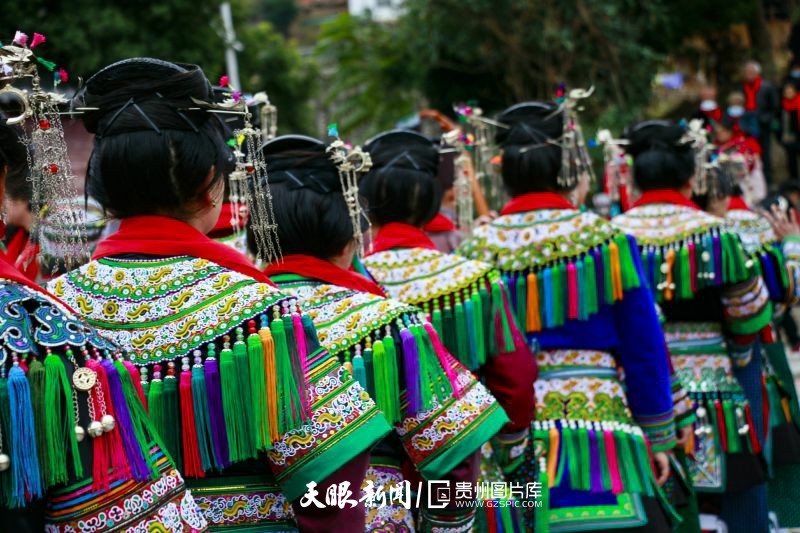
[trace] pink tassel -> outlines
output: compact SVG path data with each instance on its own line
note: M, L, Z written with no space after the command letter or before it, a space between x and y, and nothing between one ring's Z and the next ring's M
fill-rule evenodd
M144 393L141 382L141 377L138 368L129 361L123 360L123 365L126 369L130 375L137 393L141 401L146 410L148 408L145 394Z
M13 41L13 44L16 44L23 47L27 45L28 39L28 35L20 31L16 31Z
M69 80L69 75L67 71L63 68L59 68L58 70L59 78L61 83L67 83Z
M300 314L296 312L292 314L292 322L300 360L301 368L305 377L308 367L307 359L308 357L308 351L306 335ZM300 388L302 406L306 416L311 417L310 403L304 386Z
M234 101L238 103L241 99L241 92L239 91L233 91L231 96Z
M220 77L219 82L219 86L225 88L229 86L230 82L229 76L225 75L224 75Z
M33 36L31 43L29 47L30 49L34 49L35 48L40 44L46 42L46 37L43 35L39 33L34 33Z
M577 272L574 263L569 263L567 266L568 292L568 319L578 319L578 293Z
M603 434L605 443L606 453L609 464L609 469L612 485L612 493L616 495L623 493L623 487L618 464L616 446L614 437L609 430L603 430Z
M460 397L462 392L458 384L458 377L454 367L455 359L447 351L443 346L433 326L426 321L423 326L430 338L435 352L446 375L452 386L455 397Z

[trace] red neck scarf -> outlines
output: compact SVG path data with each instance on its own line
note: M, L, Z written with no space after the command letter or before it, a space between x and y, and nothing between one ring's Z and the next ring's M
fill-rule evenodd
M718 107L714 109L709 111L701 111L702 113L709 121L720 122L722 118L722 109Z
M743 84L743 88L745 95L745 111L757 111L757 96L762 84L762 79L759 75L753 82L746 82Z
M216 242L188 224L173 218L152 215L127 217L121 221L119 231L99 243L91 259L97 259L128 254L137 254L161 257L187 256L205 259L228 269L253 278L257 281L271 284L267 277L253 265L249 259L229 246Z
M678 191L673 189L658 189L644 192L634 204L635 207L653 204L668 204L679 205L699 210L701 209L693 202Z
M271 264L265 270L266 275L270 277L282 274L293 274L321 281L326 283L343 287L360 292L366 292L386 298L386 295L379 285L366 277L356 272L342 269L327 261L308 255L293 254L285 256L281 262Z
M10 263L8 259L4 255L0 254L0 278L6 279L18 283L35 290L47 296L52 299L57 299L48 293L41 287L32 281Z
M435 245L424 231L409 224L401 223L390 223L380 227L372 242L370 253L376 253L399 248L423 248L433 250L437 249Z
M31 281L36 281L39 272L38 263L38 257L40 250L39 244L32 242L28 231L22 228L19 228L8 243L6 250L6 256L13 265Z
M552 192L538 192L524 194L511 199L501 210L501 215L506 215L542 209L565 209L574 210L576 209L567 199L560 195Z
M423 226L423 231L430 233L436 233L447 232L456 230L456 226L453 221L441 213L437 213L432 220Z
M734 196L729 199L728 210L741 210L750 211L750 209L742 197L738 196Z

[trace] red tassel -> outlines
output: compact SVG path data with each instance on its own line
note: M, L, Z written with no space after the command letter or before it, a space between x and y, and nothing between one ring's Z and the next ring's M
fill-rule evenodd
M102 434L93 438L93 491L109 491L111 479L130 479L130 469L124 453L124 449L118 429L114 426L110 431L103 430ZM98 361L88 357L85 365L97 374L97 382L90 394L95 419L89 423L102 422L105 415L114 416L114 411L106 371Z
M720 401L715 399L715 409L717 414L717 418L718 428L723 449L724 453L728 451L727 433L725 423L725 419L723 409Z
M67 71L63 68L59 68L58 70L59 78L61 83L67 83L69 80L69 75Z
M31 42L29 46L30 49L33 49L40 44L45 42L47 38L43 35L38 33L34 33Z
M756 433L757 431L756 425L754 423L752 416L750 405L745 405L745 416L747 423L749 427L748 435L751 443L752 450L754 454L761 454L761 447Z
M186 477L197 478L201 478L205 477L200 456L195 423L191 381L191 371L187 369L188 365L185 365L183 370L180 375L180 382L179 386L181 415L181 428L184 457L184 473Z
M219 82L219 86L225 88L227 88L230 84L230 80L228 76L224 75L220 77Z

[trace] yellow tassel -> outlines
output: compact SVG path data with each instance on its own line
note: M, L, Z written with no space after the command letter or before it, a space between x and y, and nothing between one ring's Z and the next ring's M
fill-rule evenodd
M613 294L616 301L622 300L623 296L623 289L622 276L618 245L612 240L608 245L611 260L612 276Z
M553 488L556 478L556 471L559 452L559 431L554 427L550 427L549 434L550 439L547 462L547 469L549 481L549 486Z
M673 299L674 290L673 271L673 267L676 255L675 249L670 249L666 255L665 261L667 265L666 280L666 285L664 289L664 298L669 301Z
M541 330L541 327L539 311L539 300L537 278L534 273L530 273L527 277L527 321L526 328L528 332L537 332Z
M267 400L267 415L269 431L269 439L273 444L279 440L280 436L278 429L278 409L277 386L277 373L275 347L271 332L268 326L263 325L258 332L261 341L264 355L264 360Z

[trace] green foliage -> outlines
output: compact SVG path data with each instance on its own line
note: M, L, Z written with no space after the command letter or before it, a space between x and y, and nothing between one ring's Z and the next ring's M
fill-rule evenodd
M323 107L328 112L327 121L338 123L340 131L349 137L362 137L391 127L399 120L417 110L419 95L415 87L414 70L406 37L399 33L395 26L376 24L364 19L344 14L323 25L315 52L315 56L320 67ZM360 128L368 128L360 135L356 132Z
M271 101L278 109L278 133L312 133L313 116L311 107L307 104L314 98L316 90L316 69L314 64L301 56L296 46L287 42L267 21L244 27L239 32L238 36L245 48L239 55L240 75L245 88L253 92L265 90Z
M284 35L288 35L289 28L299 12L295 0L262 0L259 4L258 11L261 17L272 24L274 28Z

